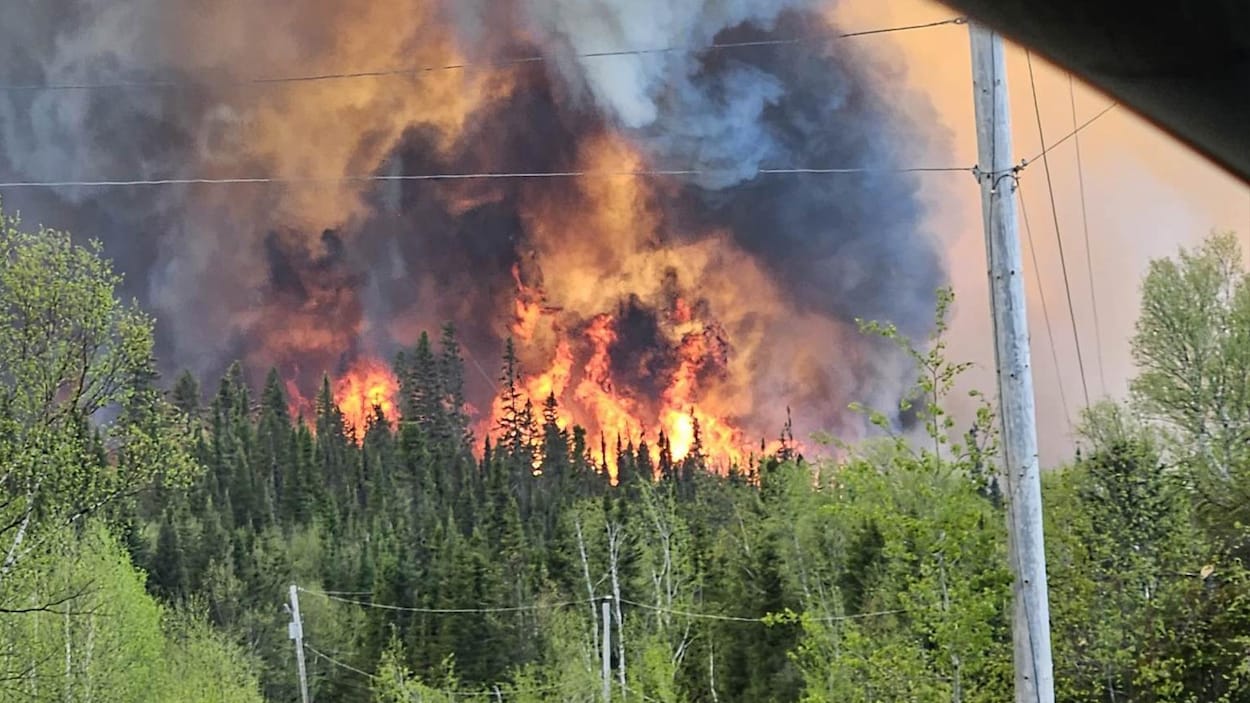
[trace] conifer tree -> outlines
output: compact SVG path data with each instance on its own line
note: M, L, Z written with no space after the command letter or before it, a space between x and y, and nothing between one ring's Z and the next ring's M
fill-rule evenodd
M449 322L442 327L438 368L439 386L442 393L443 415L447 424L445 438L461 448L471 447L474 442L469 418L465 411L466 405L464 370L464 363L454 325Z
M171 602L175 602L181 599L187 590L189 580L184 559L184 552L173 510L166 509L159 530L149 587L157 595Z
M291 454L292 444L291 440L292 428L284 386L276 369L271 369L267 377L261 400L260 415L257 432L257 468L262 474L259 488L263 502L263 514L270 523L279 523L278 507L283 501L284 492L290 488L290 474L294 462Z

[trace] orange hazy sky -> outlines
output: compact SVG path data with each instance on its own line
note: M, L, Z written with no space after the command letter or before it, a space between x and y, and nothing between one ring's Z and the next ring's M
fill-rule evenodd
M1089 395L1123 398L1133 371L1128 342L1135 322L1141 277L1151 259L1174 254L1178 247L1195 245L1213 230L1234 230L1243 235L1243 247L1250 250L1250 189L1124 107L1118 107L1080 133L1093 286L1087 261L1075 145L1072 139L1049 152L1055 199ZM1069 422L1075 420L1084 399L1043 164L1039 160L1021 174L1021 187L1041 275L1033 274L1030 243L1022 224L1041 456L1044 466L1067 458L1073 445ZM934 147L916 157L917 165L970 166L976 162L968 27L949 26L846 40L874 42L889 68L886 76L911 93L919 92L933 104ZM971 174L925 175L932 233L946 243L957 301L952 340L953 354L978 365L969 382L992 391L993 368L979 190ZM843 0L831 12L845 30L914 24L958 16L953 10L931 0ZM1040 142L1024 49L1008 44L1007 56L1016 161L1038 154ZM1073 120L1067 73L1034 56L1033 67L1047 145L1072 132ZM1102 110L1112 100L1077 80L1075 102L1078 124ZM1053 349L1042 308L1044 295L1053 337ZM1092 302L1097 301L1098 335Z

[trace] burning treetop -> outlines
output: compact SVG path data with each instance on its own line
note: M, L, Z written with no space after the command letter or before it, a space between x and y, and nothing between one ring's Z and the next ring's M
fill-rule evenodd
M306 397L326 372L358 387L338 389L354 422L387 393L369 370L443 319L457 322L471 371L462 393L488 416L500 393L489 362L512 336L523 394L535 408L554 394L561 418L610 437L666 434L675 453L688 452L696 419L709 446L739 445L743 436L773 436L791 403L807 425L855 435L862 425L845 409L852 399L890 408L908 379L906 360L857 334L854 317L890 320L911 336L924 333L933 294L944 278L935 243L919 231L920 208L914 176L890 171L922 141L902 113L910 98L882 85L877 49L861 42L814 42L727 52L710 48L714 42L792 37L833 30L822 0L551 0L380 0L363 7L233 0L154 6L150 0L97 3L49 0L32 7L0 5L0 59L33 83L168 78L180 89L136 89L119 101L111 91L4 92L0 104L0 170L55 181L70 162L86 175L267 176L331 181L287 186L194 187L128 194L73 190L19 194L16 205L104 241L135 292L159 315L162 359L205 377L236 357L254 371L274 366ZM367 185L343 177L433 173L577 173L567 178L464 179ZM257 74L321 74L469 63L465 70L418 70L379 77L255 84ZM840 176L759 176L760 167L872 167L875 173ZM50 28L46 44L17 29L34 23ZM672 168L686 175L647 178L622 174ZM691 50L628 53L677 45Z

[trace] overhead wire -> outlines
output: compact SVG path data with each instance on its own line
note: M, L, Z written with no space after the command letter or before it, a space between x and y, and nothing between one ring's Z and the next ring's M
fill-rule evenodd
M1054 227L1063 282L1074 342L1085 407L1091 406L1078 326L1075 314L1061 231L1058 218L1052 178L1047 154L1049 150L1046 145L1031 56L1031 52L1026 51L1026 60L1041 149L1041 158L1044 169ZM1074 137L1079 130L1074 130Z
M1077 172L1088 283L1095 337L1095 346L1100 385L1103 395L1107 396L1107 389L1103 353L1101 329L1094 276L1092 249L1090 240L1085 185L1083 174L1083 165L1079 134L1076 130L1077 124L1077 115L1073 75L1069 71L1067 75L1073 131L1073 139Z
M696 619L732 622L755 623L768 623L767 617L755 617L733 616L710 613L702 613L653 605L621 598L621 603L648 610L658 612ZM813 619L823 622L832 622L861 619L907 612L902 609L895 609L836 616L824 616Z
M316 649L305 641L303 645L308 652L328 663L364 677L372 681L378 679L376 675L353 666ZM488 698L496 696L496 692L483 690L452 690L426 686L430 690L454 698ZM522 689L507 688L508 694L522 694L545 693L567 688L569 684L554 684L549 686L540 686Z
M1056 347L1056 341L1052 326L1036 248L1021 186L1017 180L1016 190L1021 216L1032 261L1033 274L1037 284L1049 348L1056 377L1056 381L1064 414L1068 427L1072 429L1072 422L1063 381L1063 376Z
M964 16L930 22L841 33L827 33L777 39L712 43L704 45L679 45L649 48L591 51L572 54L573 58L601 58L699 51L716 51L747 48L794 45L917 30L966 23ZM263 76L231 80L200 80L199 84L234 86L283 84L410 75L451 70L463 70L475 68L494 68L546 62L549 57L539 54L507 58L493 61L447 63L438 65L286 76ZM79 91L112 89L177 88L196 82L183 79L182 80L116 81L93 83L0 84L0 91Z
M473 608L423 608L391 605L340 597L328 592L297 587L300 592L347 604L395 611L431 614L482 614L512 612L520 612L560 608L597 602L599 599L583 599L550 603L539 603L515 606L497 607L488 606ZM622 598L621 603L648 610L692 618L725 621L762 623L767 621L762 617L749 617L704 613L668 608ZM827 621L851 620L906 612L902 610L884 610L850 615L821 617L816 620Z
M92 187L132 187L194 185L276 184L281 185L329 185L353 183L378 182L543 179L574 178L667 177L712 175L732 172L728 169L638 169L633 170L609 171L578 170L543 172L488 172L393 175L380 174L316 177L277 177L269 176L206 178L199 177L177 178L96 180L18 181L0 181L0 189ZM884 173L936 173L971 172L974 167L851 168L765 168L756 170L756 174L767 176L798 175L842 175Z
M1037 160L1044 157L1052 150L1071 139L1076 138L1080 133L1114 109L1119 106L1119 102L1112 102L1100 111L1089 118L1060 139L1047 146L1043 144L1041 150L1031 158L1022 160L1021 164L1018 168L1022 169Z
M620 687L627 693L633 694L642 699L646 703L664 703L658 699L652 697L641 691L636 688L626 685Z
M376 678L375 675L350 665L335 658L316 649L305 640L302 645L306 650L321 659L345 670L350 671L365 677L371 680Z
M1024 158L1017 164L1009 168L998 171L989 171L981 170L979 166L972 169L973 173L979 177L983 175L994 177L995 182L1002 177L1018 175L1039 159L1043 158L1060 145L1075 138L1083 131L1120 105L1116 102L1113 102L1089 118L1056 142L1052 143L1029 158Z
M327 592L297 587L299 591L305 593L341 603L394 611L430 614L478 614L524 612L549 609L555 609L577 605L582 605L591 601L587 599L550 603L539 603L524 605L496 607L461 608L428 608L391 605L337 596Z
M669 177L711 175L732 170L690 169L644 169L616 171L497 172L442 173L395 175L373 174L315 177L253 176L92 179L32 180L0 181L0 189L50 188L102 188L213 185L330 185L351 183L603 177ZM721 50L768 46L780 46L908 31L966 23L964 16L930 22L833 34L810 35L791 38L635 49L583 52L573 55L579 58L597 58L685 51ZM289 83L362 78L546 61L542 54L497 62L448 64L422 67L290 76L259 77L223 82L233 85ZM889 169L850 167L791 167L758 169L755 174L767 176L798 175L839 175L881 173L937 173L970 171L968 167L922 167ZM175 87L186 84L188 80L157 80L153 81L118 81L101 83L0 85L0 91L53 91L151 87Z

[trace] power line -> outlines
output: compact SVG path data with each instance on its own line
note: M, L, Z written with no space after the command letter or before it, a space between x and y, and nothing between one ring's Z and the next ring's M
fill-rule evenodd
M766 623L767 619L763 617L746 617L694 612L657 606L625 599L620 599L621 603L657 612L698 619L721 621L753 623ZM900 609L861 613L849 615L817 617L813 619L823 622L830 622L852 620L902 613L907 611Z
M500 172L448 173L397 175L368 175L291 178L261 176L251 177L130 179L102 180L16 181L0 182L1 189L89 187L142 187L188 185L231 185L254 184L303 185L328 185L354 183L404 181L446 181L502 179L531 179L641 177L667 177L712 175L735 172L729 169L642 169L638 170L606 171ZM757 169L756 174L770 176L793 175L843 175L885 173L933 173L972 172L973 167L908 167L904 168L773 168Z
M1026 59L1034 108L1040 143L1042 150L1041 154L1049 197L1049 202L1053 219L1064 288L1071 324L1085 406L1090 407L1090 399L1084 366L1078 327L1075 315L1060 226L1058 220L1055 198L1044 133L1030 52L1026 51ZM1079 130L1074 130L1074 137Z
M311 654L331 664L364 677L372 681L378 679L376 675L353 666L320 651L305 642L303 647ZM427 686L426 688L432 691L455 698L484 698L495 697L495 693L491 691L469 690L455 690L441 689ZM568 684L552 684L554 685L519 689L508 689L508 694L526 694L550 692L567 688Z
M1062 138L1046 147L1043 143L1043 149L1037 154L1031 158L1023 160L1018 168L1022 169L1038 159L1046 156L1050 151L1069 140L1074 138L1081 132L1115 108L1120 105L1116 101L1112 103L1082 123ZM1026 51L1026 58L1029 56Z
M967 23L967 18L963 16L930 22L877 29L857 31L835 35L835 38L850 38L898 32L931 28L948 25L962 25Z
M704 613L697 613L688 611L665 608L625 599L621 598L619 602L629 605L653 611L693 618L721 621L756 623L762 623L764 619L757 617L748 617L732 616Z
M1103 360L1103 349L1093 270L1083 169L1079 135L1076 131L1077 119L1073 76L1069 71L1067 75L1073 130L1073 137L1077 170L1088 281L1094 325L1096 350L1100 383L1103 395L1107 395L1106 379Z
M547 609L554 609L577 605L581 605L592 601L586 599L546 604L542 603L516 606L468 608L428 608L397 606L353 599L337 596L327 592L310 590L300 587L299 591L342 603L387 610L428 614L482 614L533 611Z
M1059 362L1054 335L1051 323L1040 266L1022 191L1018 180L1016 186L1016 191L1031 257L1035 280L1037 281L1039 294L1047 336L1061 402L1068 427L1072 429L1072 423L1063 382L1063 376Z
M1055 148L1071 139L1073 139L1083 131L1115 108L1119 106L1119 103L1113 102L1078 126L1062 138L1040 151L1030 158L1022 159L1020 163L1008 169L1003 169L997 172L981 170L979 166L972 168L972 173L979 178L982 175L994 176L996 184L1000 178L1019 174L1034 162L1044 157Z
M651 48L596 51L572 54L576 58L601 58L749 48L787 46L838 39L861 37L931 28L947 25L957 25L966 23L964 16L926 23L882 28L835 34L820 34L780 39L730 42L716 42L705 45L680 45ZM401 68L286 76L257 77L223 81L203 80L198 83L228 86L254 86L410 75L451 70L463 70L475 68L495 68L547 62L548 58L543 55L530 55L483 62L464 62ZM154 80L150 81L115 81L100 83L21 84L7 85L0 84L0 91L77 91L110 89L177 88L193 82L184 80Z
M355 667L319 651L305 641L303 645L307 651L331 664L365 677L371 680L376 678L375 675Z
M299 591L343 603L388 610L429 614L484 614L506 612L518 612L560 608L594 602L593 600L585 599L552 603L502 607L457 608L445 609L408 607L383 604L340 597L333 595L329 592L309 590L301 587ZM622 603L649 610L687 617L712 620L759 623L766 622L764 617L743 617L704 613L666 608L621 598ZM850 620L906 612L902 610L886 610L850 615L821 617L816 620L825 621Z
M627 693L631 693L634 694L640 698L646 703L662 703L662 701L649 696L643 692L631 686L623 686L623 690Z

